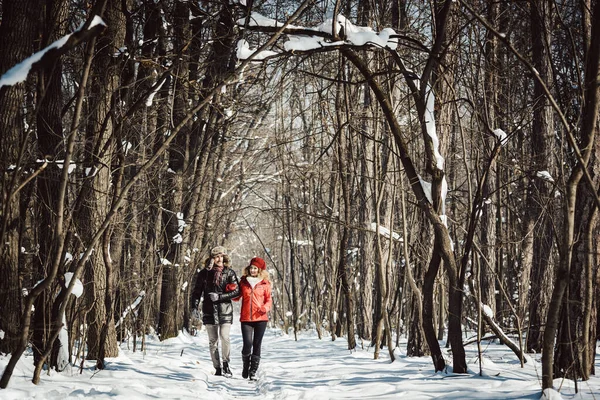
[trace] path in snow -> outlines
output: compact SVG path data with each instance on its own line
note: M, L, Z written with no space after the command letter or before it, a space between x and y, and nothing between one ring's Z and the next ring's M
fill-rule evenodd
M107 369L94 372L92 361L86 363L81 373L78 368L60 373L43 374L39 386L31 384L33 366L30 353L21 359L7 389L0 391L0 399L62 399L67 398L120 399L297 399L462 399L540 399L540 363L531 362L521 369L515 357L505 346L493 344L484 347L484 375L479 377L475 346L467 346L470 375L454 376L443 373L433 373L430 357L408 358L404 355L405 344L395 352L397 359L391 364L387 350L383 349L378 360L373 360L373 349L348 350L344 337L332 342L329 337L319 340L314 332L302 332L297 341L275 329L268 330L264 338L262 358L257 382L250 382L241 378L241 353L242 341L238 321L232 328L232 378L214 376L209 354L207 334L204 330L193 336L183 333L178 337L162 342L148 337L146 352L133 352L127 344L121 345L121 356L107 360ZM555 387L562 385L561 396L555 393L554 399L600 399L600 378L593 377L589 382L579 382L579 393L575 394L572 382L555 380ZM0 356L0 372L7 365L8 357Z

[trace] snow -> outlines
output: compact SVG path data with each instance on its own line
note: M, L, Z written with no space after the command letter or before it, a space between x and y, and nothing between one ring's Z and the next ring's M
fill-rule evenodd
M382 47L388 47L392 49L396 48L398 43L397 39L390 38L397 33L392 28L384 28L380 33L375 32L372 28L354 25L352 22L342 15L338 15L336 20L337 24L335 28L336 34L341 34L342 27L347 42L355 46L362 46L367 44L371 44ZM327 19L321 24L313 29L317 31L332 34L333 23L333 19Z
M178 232L183 232L185 227L187 226L186 222L185 221L183 212L177 212L176 214L178 221Z
M425 195L427 199L430 203L433 203L432 194L432 184L422 179L421 176L418 176L419 180L424 191Z
M248 26L278 27L283 27L284 23L275 20L264 16L256 12L251 12ZM245 22L245 18L243 18L239 20L238 19L237 24L243 26ZM291 28L300 28L297 26L291 24L286 27Z
M349 352L345 338L333 340L328 336L319 339L314 331L300 332L296 342L292 331L288 335L277 329L268 329L263 340L262 354L257 383L241 379L241 352L242 342L239 323L236 319L231 330L231 366L234 378L215 377L209 354L207 334L203 329L194 336L182 332L178 337L161 342L154 335L147 336L146 351L140 351L140 342L135 353L131 342L121 343L119 356L107 359L106 370L94 370L95 361L85 360L80 372L80 359L63 372L44 371L37 386L32 384L33 360L31 352L25 353L18 363L8 388L0 391L1 399L62 399L66 398L107 399L234 399L251 398L270 399L442 399L592 399L600 397L600 378L594 376L588 382L578 382L579 393L575 394L573 382L555 379L555 385L561 392L551 390L542 398L540 379L541 367L538 355L522 368L513 353L504 346L495 343L483 342L482 372L479 376L479 363L475 344L466 346L469 374L454 375L450 370L434 374L430 357L405 357L406 341L401 341L401 347L394 351L397 360L391 363L386 348L381 351L377 360L373 359L373 348L367 348L367 342L361 342L365 347ZM0 356L0 370L5 369L9 356ZM446 360L451 361L451 357L446 353Z
M538 171L536 174L536 176L540 178L549 182L553 183L555 182L551 175L548 171Z
M172 264L169 260L165 258L161 258L160 261L161 259L161 264L164 265L169 266L167 265L172 265Z
M58 344L57 367L59 371L62 371L69 366L68 341L68 335L66 315L63 311L62 320L62 326L60 330L59 335L57 339L59 344Z
M11 86L25 81L31 69L36 62L40 61L47 52L53 49L59 49L66 44L72 34L69 34L57 40L42 50L40 50L21 62L15 65L3 74L0 78L0 88L4 86ZM106 25L99 16L95 16L90 25L89 29L97 25Z
M177 233L172 239L173 243L180 244L183 242L183 238L181 234L179 233Z
M93 19L89 27L89 29L90 29L97 25L102 25L106 26L106 24L102 19L101 17L96 15ZM78 30L79 30L82 28L80 27Z
M508 136L502 129L498 128L493 130L493 134L497 137L500 142L501 145L507 144L506 143L508 139Z
M571 381L555 380L555 387L561 389L541 392L539 355L528 356L530 360L522 369L515 355L505 346L492 342L484 342L481 375L476 345L466 345L469 374L453 375L451 365L446 371L434 373L430 357L406 357L406 338L394 352L396 359L393 363L384 348L376 361L367 341L357 338L362 347L349 351L344 337L333 341L329 336L319 339L314 331L300 332L296 341L293 334L270 327L265 336L258 382L249 382L240 378L242 341L238 321L232 326L232 358L233 380L215 376L208 350L207 334L203 329L194 336L182 331L178 337L161 342L156 335L147 335L147 349L134 351L131 340L121 343L119 357L107 359L107 369L99 371L94 369L95 360L74 360L63 373L44 371L39 385L32 385L33 357L30 349L20 359L7 389L0 390L0 399L62 399L72 397L102 399L147 399L154 398L177 399L228 399L241 398L282 399L394 399L398 398L417 399L594 399L600 397L600 378L595 376L588 381L578 383L579 394ZM340 14L335 27L331 18L312 30L321 32L344 31L344 44L359 46L370 44L382 47L396 48L395 31L387 28L378 33L367 27L356 26ZM0 79L0 87L16 84L25 80L35 62L39 61L48 50L62 47L68 40L69 34L9 70ZM444 159L439 152L434 113L435 94L429 87L426 96L425 124L432 143L438 169L444 169ZM338 45L343 42L326 42L323 38L291 35L284 46L286 51L305 50ZM278 54L269 50L255 54L246 41L239 40L237 50L238 59L245 59L253 55L256 61ZM250 25L283 26L280 22L252 13ZM123 313L117 325L135 310L146 294L142 291L136 300ZM177 213L179 233L172 238L174 242L181 243L185 224L183 213ZM146 106L152 105L154 97L164 83L164 78L146 100ZM379 234L401 240L398 234L380 226ZM83 292L83 284L77 279L72 293L78 298ZM502 145L506 142L507 134L496 128L493 132ZM5 369L10 355L0 355L0 372ZM431 184L421 180L427 198L431 201ZM553 181L548 171L539 171L537 177ZM60 331L60 342L67 344L67 330ZM494 316L489 306L481 305L487 316ZM447 363L453 359L441 342ZM442 196L445 200L447 185L445 179L442 183ZM73 274L68 272L65 276L65 285L69 284ZM67 360L68 353L63 345L61 359ZM70 174L77 166L72 162L68 167ZM161 258L162 265L172 265L169 260ZM296 241L297 245L308 245L309 241ZM103 23L97 16L92 26ZM88 168L85 172L87 176L95 172ZM127 152L132 144L124 145ZM0 330L0 340L5 333ZM63 161L56 164L61 168Z
M441 215L445 221L444 223L446 227L448 227L447 222L445 211L445 207L448 190L448 186L445 174L442 179L441 186L441 194L440 192L442 206Z
M293 240L292 242L298 246L312 246L313 244L313 242L309 240Z
M480 305L485 315L493 319L494 317L494 313L493 311L488 305L484 304L481 303Z
M153 100L156 94L159 92L163 85L167 80L167 79L165 76L160 82L152 92L151 92L146 100L145 105L149 107L153 105Z
M435 96L432 88L428 84L426 96L426 107L424 115L425 120L426 132L430 137L432 141L432 145L434 153L436 160L436 167L442 171L444 167L444 159L439 152L439 140L437 136L436 129L434 110L435 100Z
M290 35L287 40L284 44L284 49L289 52L298 51L306 51L323 47L340 45L343 42L326 42L322 38L314 36L306 36Z
M75 170L76 166L76 164L72 162L69 165L68 170L68 174L70 174ZM63 168L64 164L64 160L58 160L54 162L56 163L56 165L61 169Z
M129 150L133 147L133 144L125 140L123 140L122 143L122 147L125 154L127 155Z
M94 166L92 167L86 167L85 170L85 176L87 177L91 177L95 176L98 171L98 169Z
M344 35L344 41L335 42L331 42L320 36L294 35L289 35L287 40L284 44L284 49L289 52L298 51L306 51L331 46L336 46L344 44L355 46L359 46L371 45L396 49L398 44L398 39L394 37L396 33L392 28L385 28L379 32L375 32L372 28L355 25L342 15L338 15L336 20L335 33L340 35L342 28ZM284 23L263 16L253 11L249 21L249 26L278 27L283 27ZM293 25L287 25L287 29L301 29L307 31L323 32L331 35L333 31L334 26L332 17L315 27L304 27ZM239 40L237 47L237 57L241 60L247 59L254 52L245 40ZM257 54L253 60L262 60L269 56L277 55L278 53L271 51L264 51ZM236 24L243 26L245 23L245 19L239 19Z
M118 327L125 319L131 310L135 312L135 310L139 305L145 296L146 292L142 290L132 304L124 311L123 312L120 319L116 322L115 327Z
M379 234L387 238L390 238L390 232L389 228L383 227L385 226L380 225L377 228L377 224L376 222L372 222L370 226L370 230L374 232L376 232L378 228L379 230ZM396 241L401 241L403 240L400 234L392 231L391 235L392 239Z
M61 48L67 41L70 35L67 35L56 41L41 51L35 53L20 63L15 65L0 77L0 88L4 86L11 86L25 81L33 65L37 62L41 60L45 53L54 48Z
M237 46L237 55L238 59L243 60L247 59L254 54L256 50L252 50L249 46L248 42L242 39L238 41ZM258 61L263 60L270 56L277 55L277 53L272 51L261 51L254 55L253 60Z
M79 298L83 293L84 287L82 282L78 279L76 279L74 286L72 290L71 294L75 295L75 297ZM68 272L64 274L65 284L65 288L67 288L68 287L73 276L73 272Z

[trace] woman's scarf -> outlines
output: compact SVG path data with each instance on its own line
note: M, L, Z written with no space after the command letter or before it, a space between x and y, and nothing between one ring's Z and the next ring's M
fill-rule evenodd
M262 281L262 279L261 277L257 277L247 276L246 279L252 288L254 288L258 283Z

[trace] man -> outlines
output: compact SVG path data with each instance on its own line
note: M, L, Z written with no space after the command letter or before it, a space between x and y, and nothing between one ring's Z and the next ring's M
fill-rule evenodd
M192 295L192 312L198 315L198 307L202 297L202 321L206 328L209 339L209 349L216 375L229 377L233 376L229 366L230 356L230 330L233 319L233 307L230 300L239 296L239 286L236 274L229 266L229 260L225 247L217 246L211 250L210 256L205 262L205 268L199 272ZM223 362L222 367L219 354L219 340L220 338Z

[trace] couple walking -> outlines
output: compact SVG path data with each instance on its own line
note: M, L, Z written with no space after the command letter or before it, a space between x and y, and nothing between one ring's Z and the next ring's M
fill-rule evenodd
M209 339L209 349L216 375L232 376L230 365L230 330L233 319L233 312L232 301L242 301L240 314L241 328L243 340L242 356L243 366L242 377L254 380L260 363L262 340L268 323L268 313L272 307L271 288L265 261L261 258L257 257L252 258L248 266L243 269L242 278L238 281L236 274L230 266L226 249L222 246L217 246L211 250L210 257L206 259L204 268L198 274L196 282L192 295L192 314L198 318L200 314L199 305L202 300L202 321L206 328ZM221 365L218 346L220 338L223 361Z

